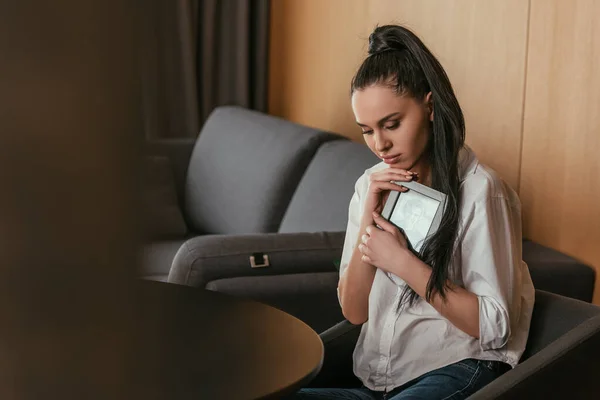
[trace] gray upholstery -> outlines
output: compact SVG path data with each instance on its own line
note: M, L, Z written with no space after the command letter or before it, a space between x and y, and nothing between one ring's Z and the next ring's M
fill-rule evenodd
M142 278L161 281L166 281L169 273L174 256L186 240L184 237L180 239L156 241L144 245L142 249L141 269L140 274Z
M187 177L185 194L186 214L190 226L199 234L235 234L276 232L297 185L318 148L323 142L340 137L239 107L222 107L216 109L205 123L191 157Z
M158 239L152 232L145 232L146 243L141 250L141 262L139 276L146 279L166 281L168 276L172 261L177 251L187 238L185 231L180 231L181 236L166 238L173 235L162 235L162 239ZM183 210L183 203L184 183L191 153L195 144L195 140L168 139L170 140L151 140L145 142L144 152L148 157L168 158L175 185L179 210ZM162 220L161 224L179 224L183 213L173 213L168 210L161 215ZM142 196L148 195L149 187L143 187ZM151 231L159 230L155 226ZM145 218L150 217L147 213Z
M319 333L343 318L337 298L338 265L341 255L345 232L321 232L319 233L299 233L283 234L275 233L244 235L206 235L193 238L183 244L175 256L167 282L205 288L260 301L280 309L302 320ZM261 261L264 254L269 257L270 266L262 268L251 268L249 259L253 254Z
M366 169L376 164L379 160L365 145L347 141L336 141L322 144L299 184L282 221L279 232L345 231L347 223L348 211L348 204L354 192L354 184Z
M236 235L208 235L196 237L185 242L178 251L173 262L168 282L199 287L205 287L210 281L247 276L253 277L318 272L335 272L335 263L339 262L344 236L343 232L333 233L270 234ZM259 260L264 255L268 255L271 266L263 268L251 268L249 258L255 254Z
M600 307L538 290L536 294L536 299L526 354L520 364L473 395L468 399L529 399L533 398L548 399L558 398L579 399L598 398L598 377L600 377L600 364L597 359L600 349Z
M585 400L597 398L600 392L598 385L598 378L600 374L600 364L597 360L597 356L600 352L600 317L597 316L584 322L533 357L479 391L469 398L473 400L496 399L556 399Z
M530 330L530 336L528 340L526 349L521 361L523 361L535 354L566 333L570 331L581 323L581 322L600 314L600 307L566 297L540 290L536 291L535 305Z
M595 276L595 270L592 268L569 256L529 240L523 241L523 258L530 268L531 275L536 287L554 293L588 302L592 301L594 288Z

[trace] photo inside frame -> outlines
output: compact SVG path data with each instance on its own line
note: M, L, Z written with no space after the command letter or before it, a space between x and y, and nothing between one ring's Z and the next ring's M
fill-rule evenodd
M392 223L401 228L404 232L410 244L415 251L419 252L430 230L441 201L437 200L415 191L409 190L408 192L402 193L399 197L397 202L389 219Z

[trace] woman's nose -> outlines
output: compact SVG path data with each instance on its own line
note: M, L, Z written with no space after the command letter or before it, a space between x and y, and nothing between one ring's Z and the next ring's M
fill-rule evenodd
M379 132L375 132L374 134L375 144L375 149L380 153L385 153L391 146L391 142L387 139L383 133Z

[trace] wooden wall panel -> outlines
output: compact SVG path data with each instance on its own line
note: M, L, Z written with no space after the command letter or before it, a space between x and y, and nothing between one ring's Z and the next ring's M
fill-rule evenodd
M526 235L541 243L577 257L600 269L600 152L600 27L600 1L588 0L563 1L559 0L532 0L524 128L521 197L524 208L524 227ZM600 281L596 281L595 303L600 303Z
M273 4L271 63L270 113L298 122L338 132L357 140L363 140L354 123L348 96L348 85L353 74L366 52L367 37L376 24L401 23L414 30L438 57L448 72L466 116L468 141L482 160L497 170L509 184L519 191L523 204L525 236L581 259L599 269L595 301L600 304L600 211L598 207L600 195L600 88L600 0L490 0L486 1L470 0L275 0Z
M271 66L270 112L294 121L338 132L357 140L362 140L360 132L355 125L348 94L349 82L360 62L365 55L368 35L376 25L394 22L405 24L414 30L440 59L450 76L466 116L468 142L483 160L497 170L514 188L518 187L526 45L528 2L521 0L495 0L491 1L465 0L442 1L434 0L301 0L278 0L273 3Z
M277 0L272 2L269 96L269 113L303 124L344 134L353 138L362 140L360 132L354 121L350 105L349 87L351 79L363 56L363 47L365 43L362 26L367 4L365 0Z

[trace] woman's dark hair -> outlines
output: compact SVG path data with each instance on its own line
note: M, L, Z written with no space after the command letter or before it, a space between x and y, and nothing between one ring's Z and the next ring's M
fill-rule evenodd
M351 93L375 85L385 85L395 90L398 95L408 95L423 102L430 91L434 114L430 138L427 148L432 177L432 188L447 194L447 202L438 231L426 240L421 249L420 258L432 268L432 274L428 283L426 293L426 300L430 301L433 294L438 293L445 300L452 259L457 236L459 217L459 183L458 160L459 151L464 146L465 130L464 117L448 77L440 63L416 35L406 28L396 25L378 26L369 37L368 57L363 61L351 83ZM419 296L407 285L402 293L400 305L406 302L413 304Z

